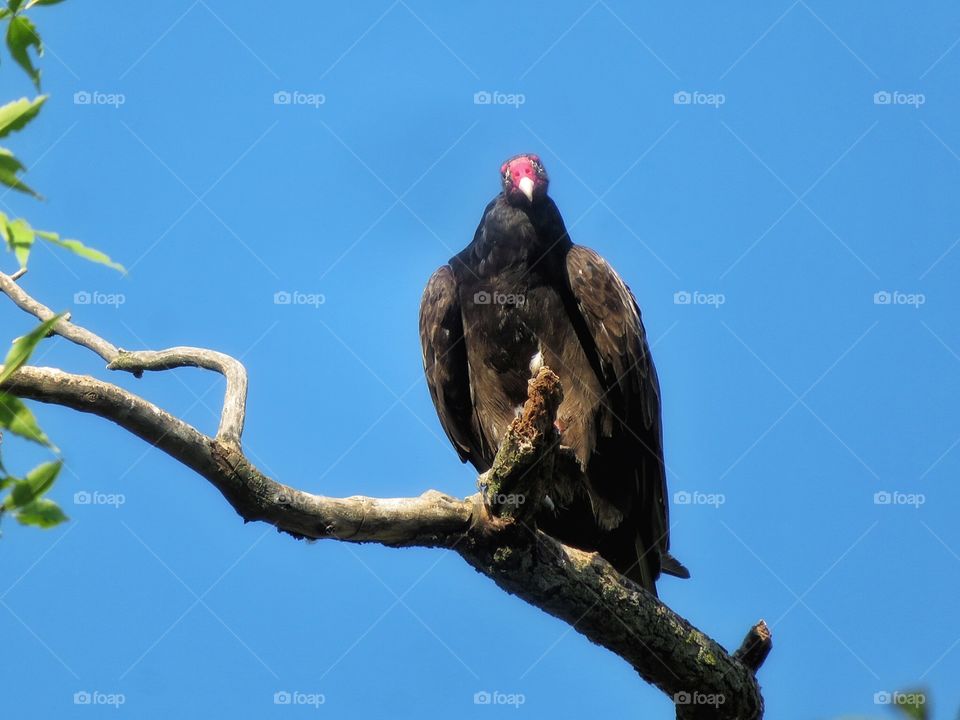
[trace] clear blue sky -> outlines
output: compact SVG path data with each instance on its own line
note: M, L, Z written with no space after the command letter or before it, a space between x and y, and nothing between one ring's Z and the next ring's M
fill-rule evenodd
M921 683L932 690L936 718L952 718L960 705L960 533L956 520L960 466L960 328L956 323L960 225L960 10L955 3L695 2L431 3L418 0L284 5L213 0L141 3L72 1L34 13L49 48L42 67L51 100L36 125L12 143L47 203L6 195L8 210L106 250L132 270L127 278L38 248L25 284L35 295L125 348L205 345L243 358L252 380L245 447L262 468L283 481L320 494L402 496L433 488L462 496L473 491L473 474L459 464L442 433L422 379L416 321L420 291L432 271L469 241L486 202L497 192L499 162L518 151L540 152L574 240L598 249L619 270L638 296L661 374L671 491L720 495L716 504L674 505L674 548L694 579L661 581L662 599L729 648L762 616L773 628L776 648L760 674L771 718L893 717L873 694ZM213 488L160 453L100 420L51 407L37 412L69 463L54 493L73 520L49 533L5 523L0 549L0 632L7 717L536 717L671 717L669 702L618 659L552 618L503 593L451 553L297 542L258 524L244 526ZM112 377L211 433L223 387L208 374L186 370L143 378ZM91 354L53 340L39 352L38 363L107 376ZM475 691L523 694L521 708L474 706ZM324 694L321 708L274 706L281 691ZM74 705L80 691L124 695L122 709ZM30 93L28 83L4 59L4 97ZM10 306L0 309L5 337L29 328L30 320ZM4 455L19 470L41 455L11 439ZM323 305L275 305L275 292L323 295ZM123 506L74 504L77 492L123 495ZM122 305L76 305L76 293L122 294ZM123 95L123 105L74 104L77 92ZM881 492L922 494L920 506L875 503ZM474 104L481 91L523 95L522 104ZM282 91L298 93L295 104L273 104Z

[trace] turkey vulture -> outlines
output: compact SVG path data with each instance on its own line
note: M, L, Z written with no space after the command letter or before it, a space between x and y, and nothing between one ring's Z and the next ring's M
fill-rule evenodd
M420 307L420 331L426 380L441 423L462 461L470 461L480 473L490 468L503 435L527 398L528 380L546 365L559 375L565 395L556 418L562 444L570 449L578 462L574 480L554 482L536 519L540 528L563 543L598 553L623 574L653 593L660 572L687 578L690 572L669 554L669 528L661 427L660 390L639 310L632 293L608 263L593 250L571 243L559 210L547 193L549 179L538 156L526 153L507 160L501 167L502 192L487 205L472 242L433 274L426 287Z

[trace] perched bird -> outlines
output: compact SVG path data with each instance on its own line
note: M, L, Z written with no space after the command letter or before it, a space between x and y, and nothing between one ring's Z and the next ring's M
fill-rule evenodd
M420 332L426 378L441 424L461 459L482 472L490 468L503 435L527 398L528 381L545 365L559 375L564 393L557 420L561 443L574 453L579 471L572 481L557 480L548 490L549 501L537 515L537 526L562 542L600 554L620 572L653 593L661 572L685 578L690 574L669 552L669 524L661 426L660 389L635 297L610 265L592 249L572 244L559 211L548 193L548 176L538 155L526 154L508 159L501 167L502 192L487 205L472 242L430 277L420 306Z

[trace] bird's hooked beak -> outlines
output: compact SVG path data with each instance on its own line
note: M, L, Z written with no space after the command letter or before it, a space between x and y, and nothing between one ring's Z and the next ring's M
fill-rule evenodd
M531 203L533 202L534 182L530 177L524 176L519 181L517 185L518 188Z

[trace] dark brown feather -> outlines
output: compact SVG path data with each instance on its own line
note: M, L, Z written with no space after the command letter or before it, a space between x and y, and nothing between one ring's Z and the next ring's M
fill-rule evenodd
M480 472L490 468L502 435L526 397L531 357L538 354L559 375L565 394L558 413L562 441L578 461L570 482L553 486L548 493L555 507L538 515L539 527L566 543L600 553L620 571L653 592L661 571L683 576L687 570L669 555L669 526L660 419L660 390L637 304L628 288L608 263L593 250L571 244L559 212L548 196L526 208L517 208L502 195L488 205L472 243L431 277L421 303L420 330L426 379L442 425L462 460L471 462ZM501 303L496 297L522 296L523 303Z

